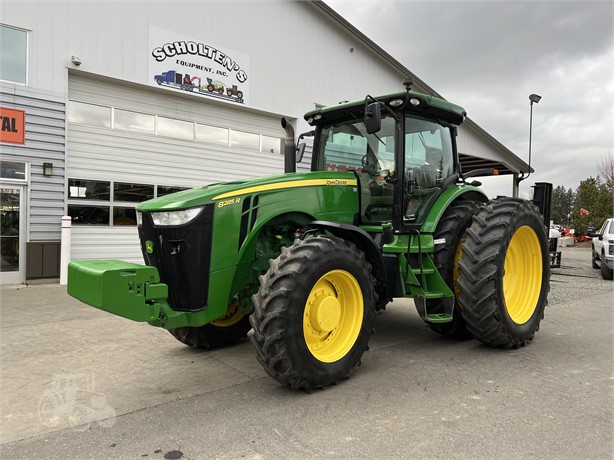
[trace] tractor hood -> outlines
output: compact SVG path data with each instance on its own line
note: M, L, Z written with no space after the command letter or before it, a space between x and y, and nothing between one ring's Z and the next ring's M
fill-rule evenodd
M337 185L355 185L356 177L353 172L342 173L338 172L307 172L305 173L289 173L280 175L255 178L246 180L223 183L218 183L179 192L143 202L137 206L137 210L143 212L177 210L190 208L254 193L258 193L300 187Z

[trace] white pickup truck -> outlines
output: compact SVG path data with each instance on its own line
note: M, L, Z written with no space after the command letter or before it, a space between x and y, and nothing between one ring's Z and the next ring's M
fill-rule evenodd
M592 267L601 270L602 278L606 280L613 280L614 258L614 218L609 218L604 223L600 230L598 232L588 235L593 236L592 243Z

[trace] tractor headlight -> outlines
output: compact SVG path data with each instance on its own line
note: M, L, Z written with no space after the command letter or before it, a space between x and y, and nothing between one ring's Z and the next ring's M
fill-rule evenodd
M199 215L203 208L204 207L197 207L178 211L158 212L152 212L151 215L154 225L161 226L174 226L183 225L191 221Z

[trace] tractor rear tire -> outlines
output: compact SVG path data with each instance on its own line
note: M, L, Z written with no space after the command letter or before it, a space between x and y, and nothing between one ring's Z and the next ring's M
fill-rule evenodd
M290 248L282 248L281 256L270 261L270 269L260 279L261 288L253 298L255 310L250 319L254 332L251 338L257 352L257 358L268 374L282 384L292 388L310 391L317 388L325 388L347 378L360 363L361 357L368 348L368 342L373 330L377 298L370 264L366 261L364 253L353 244L342 239L330 236L296 240Z
M169 330L169 333L178 340L188 346L208 350L218 348L226 347L234 344L245 338L251 327L249 321L249 317L244 314L238 309L237 305L231 305L226 316L203 326L197 327L183 327Z
M458 266L462 256L462 244L466 237L466 230L471 225L473 218L478 212L481 205L475 201L459 201L454 203L446 210L439 223L434 235L435 240L444 240L444 243L436 244L433 256L434 264L445 281L455 294L455 299L438 299L428 300L418 297L414 299L417 311L421 317L432 330L444 336L462 340L467 340L473 337L466 327L462 314L462 307L459 302L458 271ZM454 302L453 319L450 323L434 323L426 322L425 314L443 313L451 307L448 303ZM425 301L427 309L425 313Z
M462 312L469 331L482 343L499 348L517 348L532 340L543 318L549 290L550 266L548 238L541 214L531 202L515 198L498 198L484 205L473 219L473 223L467 231L467 238L463 246L463 257L459 264L460 270L459 284L461 289L460 302L463 306Z

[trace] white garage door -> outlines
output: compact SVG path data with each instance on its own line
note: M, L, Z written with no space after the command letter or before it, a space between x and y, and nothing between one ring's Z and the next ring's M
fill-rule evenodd
M69 80L67 178L67 213L73 217L72 259L103 258L142 262L135 222L134 207L138 202L180 189L245 178L283 173L283 130L280 124L280 116L259 113L227 104L204 101L194 97L172 95L167 92L113 80L102 80L71 74Z

